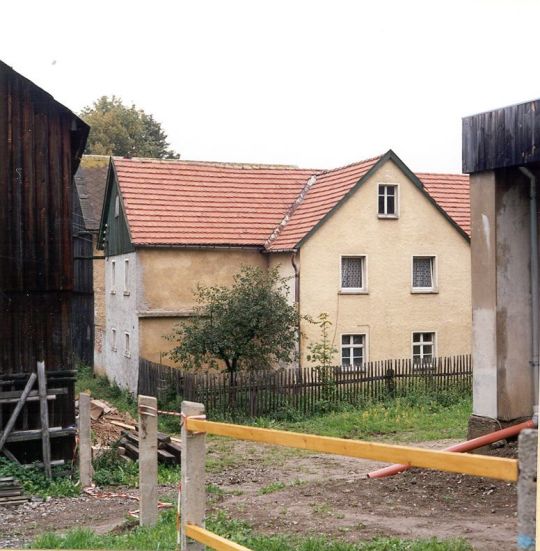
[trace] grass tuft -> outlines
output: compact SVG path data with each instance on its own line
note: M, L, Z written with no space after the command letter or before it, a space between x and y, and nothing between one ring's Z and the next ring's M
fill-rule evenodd
M339 540L320 537L305 537L285 535L270 536L254 534L252 529L246 522L229 519L223 512L208 518L206 526L209 530L256 551L473 551L472 547L462 539L442 540L434 539L424 540L403 540L395 538L378 538L368 542L350 543ZM97 535L88 529L74 529L63 535L48 533L41 536L32 543L31 548L38 549L109 549L174 551L176 538L174 511L167 511L161 514L157 527L151 528L141 528L137 526L122 534Z

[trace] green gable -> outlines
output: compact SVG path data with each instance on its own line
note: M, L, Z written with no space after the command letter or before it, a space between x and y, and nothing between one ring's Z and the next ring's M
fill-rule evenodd
M105 256L112 256L129 253L135 250L131 240L128 223L125 215L125 211L122 198L118 184L113 162L111 158L108 175L99 235L99 248L105 250Z

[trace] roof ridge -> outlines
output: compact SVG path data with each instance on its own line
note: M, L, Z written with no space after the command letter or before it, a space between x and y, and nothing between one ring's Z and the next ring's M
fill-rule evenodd
M320 176L339 171L356 166L373 161L381 159L383 156L383 154L377 155L369 158L354 162L338 167L330 169L326 169L316 173L317 176Z
M275 241L294 213L303 202L305 197L309 191L317 181L317 174L312 174L294 201L287 210L284 216L280 222L275 228L272 233L263 245L265 249L270 246L273 241Z
M184 159L163 159L148 157L131 157L113 156L114 161L133 161L141 163L146 163L186 165L196 165L248 169L278 169L319 172L322 169L307 168L303 168L296 165L286 164L266 163L232 162L194 160Z
M464 177L469 178L469 174L460 173L438 172L413 172L418 176L420 175L425 176L431 175L436 176L445 176Z

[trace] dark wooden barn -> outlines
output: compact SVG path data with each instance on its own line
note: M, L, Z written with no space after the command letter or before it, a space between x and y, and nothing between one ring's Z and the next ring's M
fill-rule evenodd
M74 437L74 368L71 332L71 308L74 285L74 269L72 231L73 215L73 177L84 149L89 129L87 125L50 95L0 61L0 429L4 430L30 373L35 372L37 361L44 361L49 385L49 425L55 429L49 435L55 438L52 456L71 458ZM24 462L41 456L39 402L35 397L26 404L7 440L8 452Z
M103 252L97 249L97 240L107 178L110 157L102 155L84 155L74 179L74 200L73 227L74 249L74 299L72 303L73 322L72 327L73 348L76 360L86 365L102 371L102 346L105 328L104 303L104 259Z

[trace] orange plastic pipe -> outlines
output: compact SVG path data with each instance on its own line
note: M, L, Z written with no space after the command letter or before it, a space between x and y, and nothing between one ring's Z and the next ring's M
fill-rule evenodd
M500 430L448 447L443 451L450 451L460 453L470 451L494 442L519 434L523 429L532 428L536 428L533 421L530 420L525 422ZM367 478L382 478L394 475L407 470L412 466L405 464L397 464L374 471L367 474Z

